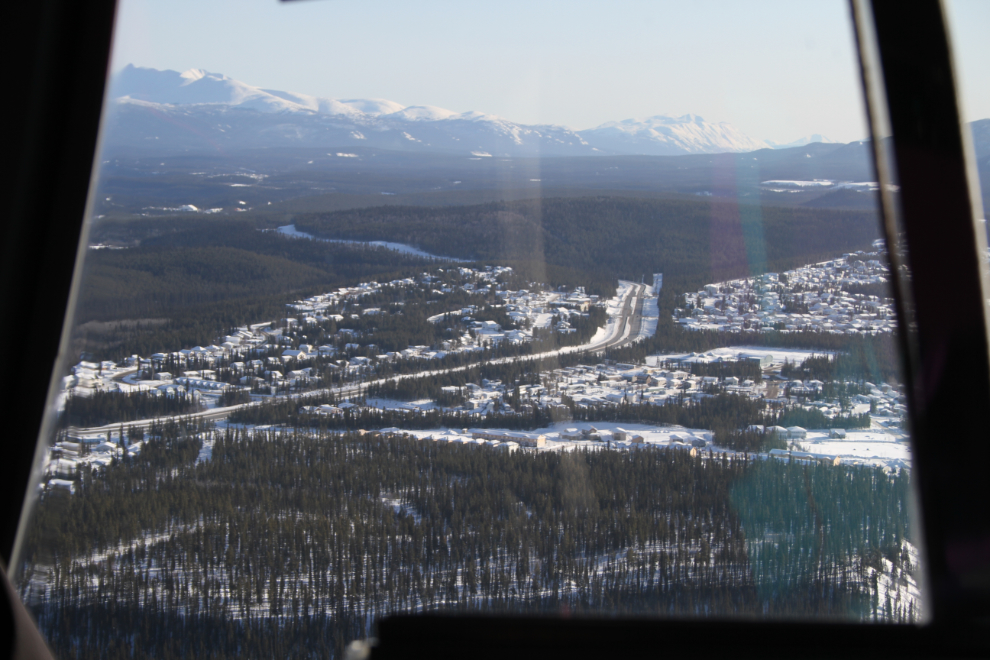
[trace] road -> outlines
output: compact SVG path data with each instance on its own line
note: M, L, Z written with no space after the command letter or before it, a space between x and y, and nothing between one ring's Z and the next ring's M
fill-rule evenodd
M563 354L586 352L600 352L606 349L619 347L631 343L638 335L641 320L643 299L648 291L647 285L621 281L619 285L629 285L622 301L622 308L611 328L604 337L585 344L527 356L502 358L488 362L496 364L512 361L541 359ZM195 419L216 421L226 418L238 410L253 406L261 405L267 401L254 401L222 408L214 408L186 415L170 416L116 423L98 427L81 428L69 427L70 436L106 433L132 428L143 429L162 422ZM476 367L481 363L471 364L444 369L424 371L358 383L349 383L340 387L326 388L288 395L280 398L297 399L301 402L308 398L330 393L340 396L356 393L361 389L373 384L382 384L390 380L420 377L462 371Z
M615 332L599 342L570 348L571 350L563 349L563 352L598 352L605 349L619 347L631 343L638 335L642 317L642 303L647 291L647 285L628 282L619 282L630 286L624 298L623 307L618 318Z

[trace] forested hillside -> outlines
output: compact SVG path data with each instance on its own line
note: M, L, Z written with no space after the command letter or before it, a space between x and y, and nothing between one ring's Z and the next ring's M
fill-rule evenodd
M337 244L288 238L272 232L260 232L247 222L215 221L192 226L187 223L177 224L174 229L144 238L136 248L91 250L87 254L76 316L76 348L111 355L145 354L209 343L233 326L282 318L286 302L364 280L401 278L421 272L430 261L379 248L358 248ZM130 324L112 324L123 319L133 320Z
M300 214L294 218L297 229L326 237L406 242L433 253L487 261L527 261L594 272L637 281L645 274L664 272L665 284L677 288L770 271L780 271L866 247L881 234L877 214L867 211L753 206L715 199L698 201L604 197L588 197L485 204L462 207L382 207L318 214Z

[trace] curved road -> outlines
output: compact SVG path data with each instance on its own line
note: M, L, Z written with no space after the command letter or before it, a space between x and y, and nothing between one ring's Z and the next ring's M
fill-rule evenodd
M622 302L622 308L611 330L605 337L589 343L522 357L500 358L489 363L498 363L536 359L577 352L599 352L631 343L637 338L641 324L643 299L647 292L647 285L621 281L619 285L629 285ZM224 419L237 410L262 404L267 401L254 401L222 408L215 408L187 415L170 416L116 423L100 427L80 428L70 427L69 432L74 435L83 435L118 431L122 428L148 428L154 423L176 420L189 420L193 419L214 420ZM429 370L332 388L324 388L280 397L300 400L326 393L341 395L353 393L371 384L382 384L389 380L411 378L467 370L481 364L476 362L466 365L439 370Z

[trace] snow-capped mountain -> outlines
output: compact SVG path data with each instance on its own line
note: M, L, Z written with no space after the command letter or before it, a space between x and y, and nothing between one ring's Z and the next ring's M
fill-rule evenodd
M111 81L111 95L114 103L107 146L144 147L154 143L156 149L174 151L302 146L315 147L360 146L429 152L462 153L473 157L643 154L666 155L751 151L772 146L768 143L747 137L727 123L711 123L691 114L681 117L658 116L613 122L579 132L557 125L524 125L481 112L457 112L433 106L406 106L384 99L331 99L255 87L220 74L194 69L182 73L127 66Z
M402 105L382 99L339 100L320 98L295 93L261 89L238 81L221 74L207 72L200 69L192 69L181 73L169 70L162 71L128 65L112 80L111 97L117 100L176 105L218 104L271 113L300 112L352 116L366 115L377 116L404 110Z
M614 153L657 155L676 155L690 153L747 152L769 147L766 142L753 139L741 133L730 124L705 122L701 117L689 114L677 118L661 115L640 119L631 119L615 122L609 122L598 127L579 132L583 138L603 151Z
M390 149L463 153L481 157L497 155L589 155L595 152L577 133L562 126L525 126L482 112L459 113L434 106L406 106L383 99L331 99L255 87L219 74L194 69L183 73L126 66L110 84L114 105L107 134L110 147L146 147L153 143L156 149L175 151L303 146L312 147L337 147L360 146Z

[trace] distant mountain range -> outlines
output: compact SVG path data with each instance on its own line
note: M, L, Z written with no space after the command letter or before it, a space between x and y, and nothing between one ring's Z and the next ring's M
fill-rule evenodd
M506 156L677 155L750 152L762 149L787 149L834 141L816 134L786 144L747 137L728 122L710 123L695 115L651 117L610 122L579 132L560 125L526 125L481 112L458 113L434 106L406 106L384 99L331 99L255 87L220 74L194 69L182 72L127 66L111 80L111 111L108 116L107 147L167 154L267 148L313 147L340 150L363 147L398 151L458 155L474 158ZM975 149L981 168L990 167L990 118L970 123Z
M811 142L831 142L818 135L782 146L750 138L726 122L712 123L692 114L679 117L658 116L607 123L589 130L575 131L559 125L524 125L482 112L459 113L432 106L406 106L383 99L329 99L256 87L218 74L196 69L180 72L128 66L112 79L113 111L109 117L108 147L141 148L154 145L156 151L172 152L301 146L339 148L362 146L407 151L458 153L475 158L502 156L673 155L755 151L759 149L802 146Z

